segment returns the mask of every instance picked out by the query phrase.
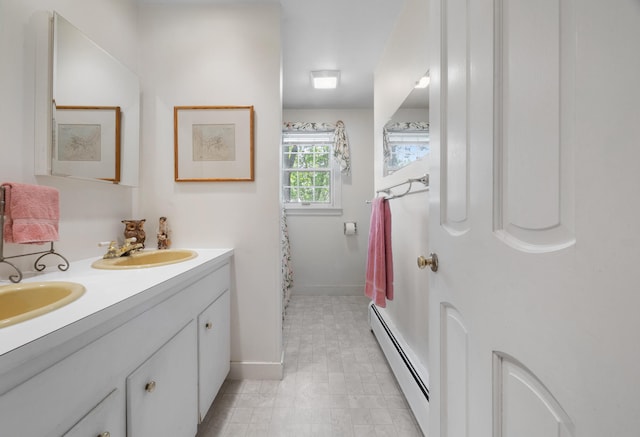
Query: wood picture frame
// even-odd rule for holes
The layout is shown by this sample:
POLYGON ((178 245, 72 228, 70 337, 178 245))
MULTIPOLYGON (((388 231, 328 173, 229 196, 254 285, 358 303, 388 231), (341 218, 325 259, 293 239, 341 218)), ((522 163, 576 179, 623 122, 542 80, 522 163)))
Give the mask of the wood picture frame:
POLYGON ((179 182, 254 181, 254 113, 253 106, 174 106, 174 181, 179 182))
POLYGON ((54 123, 52 161, 52 175, 68 176, 72 175, 77 177, 103 180, 116 183, 120 182, 121 162, 121 110, 119 106, 54 106, 54 123))

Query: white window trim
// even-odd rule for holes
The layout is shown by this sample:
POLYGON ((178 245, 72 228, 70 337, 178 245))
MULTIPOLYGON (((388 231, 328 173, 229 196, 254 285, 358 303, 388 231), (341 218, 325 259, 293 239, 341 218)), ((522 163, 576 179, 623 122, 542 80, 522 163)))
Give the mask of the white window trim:
POLYGON ((283 141, 281 142, 280 163, 280 194, 283 206, 288 215, 342 215, 341 199, 342 189, 342 175, 340 165, 333 157, 333 143, 329 141, 330 147, 329 160, 331 168, 332 179, 331 182, 331 203, 312 203, 286 202, 283 197, 284 175, 285 170, 283 166, 284 148, 285 143, 283 134, 283 141))

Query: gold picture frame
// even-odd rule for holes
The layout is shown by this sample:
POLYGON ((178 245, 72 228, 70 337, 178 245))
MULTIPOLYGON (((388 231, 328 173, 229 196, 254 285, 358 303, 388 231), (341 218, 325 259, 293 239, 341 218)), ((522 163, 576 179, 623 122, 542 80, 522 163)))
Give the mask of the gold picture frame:
POLYGON ((66 176, 70 175, 108 181, 115 183, 120 182, 121 164, 121 110, 119 106, 54 106, 54 131, 52 161, 52 174, 66 176))
POLYGON ((174 106, 174 178, 176 182, 241 181, 254 181, 254 113, 253 106, 174 106))

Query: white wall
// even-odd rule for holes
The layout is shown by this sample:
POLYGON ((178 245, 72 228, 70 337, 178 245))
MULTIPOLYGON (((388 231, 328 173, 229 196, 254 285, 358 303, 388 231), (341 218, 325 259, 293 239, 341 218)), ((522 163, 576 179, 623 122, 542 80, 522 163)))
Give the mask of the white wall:
MULTIPOLYGON (((115 238, 122 233, 121 219, 132 215, 132 189, 100 182, 34 176, 34 145, 35 131, 44 127, 35 125, 35 75, 34 70, 35 48, 34 37, 36 16, 57 10, 95 41, 133 70, 137 71, 137 33, 136 29, 137 9, 132 0, 88 0, 81 2, 70 0, 1 0, 0 5, 0 100, 0 131, 2 135, 0 142, 0 182, 18 182, 53 186, 60 190, 61 206, 60 241, 55 247, 71 261, 101 254, 102 249, 97 247, 96 242, 115 238), (117 22, 117 31, 113 26, 117 22)), ((5 255, 41 250, 44 246, 34 246, 6 245, 5 255)), ((24 270, 33 270, 34 257, 27 257, 15 261, 24 270)), ((6 280, 7 274, 14 272, 0 265, 0 281, 6 280)), ((49 256, 53 269, 59 260, 49 256)))
POLYGON ((146 217, 152 230, 160 216, 167 215, 173 232, 173 245, 179 247, 231 247, 235 249, 232 273, 232 351, 232 377, 259 378, 279 378, 282 372, 279 213, 279 148, 282 109, 280 79, 281 71, 280 6, 272 5, 178 6, 140 5, 140 59, 143 88, 143 135, 140 196, 142 216, 146 217), (253 105, 255 112, 255 182, 174 182, 173 107, 187 105, 234 106, 253 105))
POLYGON ((429 120, 429 108, 401 108, 396 111, 393 115, 390 120, 392 122, 408 122, 413 121, 418 122, 422 121, 423 122, 429 120))
MULTIPOLYGON (((138 22, 138 6, 131 0, 1 0, 0 6, 0 95, 3 103, 0 107, 0 180, 43 184, 59 188, 61 193, 60 252, 71 260, 100 255, 103 251, 95 242, 114 239, 122 234, 123 218, 147 218, 151 243, 157 217, 166 214, 172 223, 175 246, 206 247, 234 247, 236 251, 233 275, 232 356, 235 375, 278 377, 281 371, 281 327, 279 261, 278 179, 281 114, 280 68, 280 14, 277 6, 162 7, 142 6, 138 22), (135 189, 100 182, 34 176, 34 16, 54 9, 131 69, 140 73, 143 81, 141 188, 135 189), (251 183, 211 183, 177 184, 173 182, 173 105, 255 105, 256 182, 251 183), (138 56, 145 70, 138 70, 138 56)), ((10 245, 5 248, 7 255, 26 251, 22 246, 10 245)), ((18 259, 19 264, 31 269, 32 259, 18 259)), ((0 282, 12 270, 0 266, 0 282)))
MULTIPOLYGON (((382 177, 383 161, 381 132, 384 126, 409 93, 415 83, 429 68, 428 38, 429 0, 408 0, 400 16, 374 74, 374 116, 375 146, 374 169, 376 190, 428 173, 428 158, 416 162, 386 177, 382 177)), ((428 204, 428 193, 419 193, 390 201, 392 216, 393 232, 392 237, 394 261, 394 300, 388 302, 386 309, 381 310, 386 318, 391 320, 416 356, 426 368, 428 360, 428 286, 430 270, 418 270, 416 260, 419 255, 428 255, 427 221, 429 217, 428 204)), ((401 187, 394 191, 405 189, 401 187)))
POLYGON ((329 295, 364 294, 364 285, 370 214, 370 205, 364 203, 371 198, 373 189, 373 112, 369 109, 293 110, 284 110, 283 121, 302 122, 325 122, 334 123, 339 120, 344 121, 351 148, 352 164, 352 175, 343 177, 342 194, 343 215, 337 216, 297 215, 288 215, 288 227, 290 239, 292 263, 294 270, 294 283, 292 293, 303 295, 329 295), (345 237, 343 230, 343 222, 357 222, 357 235, 345 237))

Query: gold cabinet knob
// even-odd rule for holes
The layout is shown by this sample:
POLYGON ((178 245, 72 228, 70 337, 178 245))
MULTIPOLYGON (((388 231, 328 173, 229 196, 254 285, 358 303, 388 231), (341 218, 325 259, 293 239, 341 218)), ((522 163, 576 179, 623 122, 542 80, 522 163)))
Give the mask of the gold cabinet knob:
POLYGON ((154 391, 156 387, 156 382, 154 381, 149 381, 145 386, 145 391, 149 392, 150 393, 154 391))
POLYGON ((99 433, 98 437, 110 437, 110 432, 104 432, 100 434, 99 433))
POLYGON ((419 256, 417 260, 417 264, 420 269, 425 269, 428 265, 434 273, 438 270, 438 258, 436 254, 432 253, 428 256, 430 257, 419 256))
POLYGON ((205 324, 205 328, 208 330, 212 329, 213 325, 212 322, 206 322, 205 324))

